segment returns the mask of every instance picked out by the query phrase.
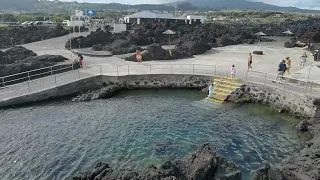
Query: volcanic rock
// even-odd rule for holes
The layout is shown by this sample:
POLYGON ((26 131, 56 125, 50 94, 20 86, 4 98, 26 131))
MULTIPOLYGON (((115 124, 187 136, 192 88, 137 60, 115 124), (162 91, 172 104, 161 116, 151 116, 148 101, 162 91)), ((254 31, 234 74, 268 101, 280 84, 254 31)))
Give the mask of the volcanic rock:
POLYGON ((11 47, 13 45, 18 45, 43 40, 61 36, 66 35, 70 32, 69 31, 65 29, 60 25, 58 25, 55 27, 38 26, 16 27, 0 28, 0 49, 3 48, 11 47))
POLYGON ((16 46, 16 47, 11 48, 4 52, 0 51, 0 76, 5 76, 22 72, 41 68, 55 65, 60 62, 67 60, 68 59, 64 57, 59 55, 45 55, 37 56, 37 54, 32 51, 20 46, 16 46))
POLYGON ((259 55, 263 55, 263 51, 253 51, 253 54, 259 55))
POLYGON ((137 179, 141 180, 160 179, 165 179, 169 180, 180 179, 208 180, 213 179, 237 180, 241 180, 241 172, 238 166, 233 162, 227 160, 223 157, 216 155, 215 149, 209 144, 203 144, 199 149, 184 160, 168 161, 163 164, 159 167, 156 167, 152 165, 147 168, 139 170, 131 170, 129 169, 116 171, 111 168, 107 163, 100 163, 92 170, 82 174, 82 175, 73 177, 73 180, 81 180, 104 179, 114 180, 123 179, 137 179))

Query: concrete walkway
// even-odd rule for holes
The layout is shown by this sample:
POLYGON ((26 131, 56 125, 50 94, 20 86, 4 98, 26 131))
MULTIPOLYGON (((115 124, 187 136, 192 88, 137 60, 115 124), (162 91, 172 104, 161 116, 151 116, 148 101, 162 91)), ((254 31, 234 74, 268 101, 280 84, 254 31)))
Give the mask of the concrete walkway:
MULTIPOLYGON (((253 78, 253 81, 264 84, 264 83, 279 88, 283 88, 281 84, 274 84, 270 81, 276 77, 272 74, 277 74, 279 60, 290 56, 292 60, 292 67, 293 77, 305 79, 308 75, 310 67, 311 74, 308 80, 315 81, 319 81, 320 73, 320 69, 313 65, 315 61, 307 60, 307 67, 300 67, 300 57, 305 50, 298 48, 287 49, 283 47, 283 43, 287 40, 284 38, 272 38, 278 41, 272 42, 261 43, 260 46, 244 44, 213 49, 202 55, 197 55, 193 58, 165 61, 151 61, 140 63, 126 61, 119 56, 105 57, 92 57, 84 56, 84 63, 86 67, 82 69, 44 78, 38 79, 28 83, 22 83, 18 85, 0 89, 0 100, 16 97, 27 93, 37 91, 41 91, 41 89, 53 87, 75 81, 80 78, 84 78, 101 74, 117 76, 117 75, 140 74, 171 74, 182 74, 217 75, 229 75, 231 66, 235 65, 237 72, 236 77, 244 80, 247 79, 247 60, 249 52, 257 50, 264 51, 265 55, 253 55, 253 69, 257 71, 268 72, 268 81, 264 80, 265 74, 257 73, 254 75, 262 78, 253 78)), ((32 50, 40 55, 45 54, 59 54, 72 59, 76 57, 69 51, 63 48, 68 38, 73 34, 65 36, 24 45, 24 47, 32 50)), ((298 88, 286 88, 289 90, 297 91, 302 94, 306 91, 298 88)), ((255 73, 250 71, 249 76, 255 73)), ((250 76, 247 80, 251 81, 250 76)))

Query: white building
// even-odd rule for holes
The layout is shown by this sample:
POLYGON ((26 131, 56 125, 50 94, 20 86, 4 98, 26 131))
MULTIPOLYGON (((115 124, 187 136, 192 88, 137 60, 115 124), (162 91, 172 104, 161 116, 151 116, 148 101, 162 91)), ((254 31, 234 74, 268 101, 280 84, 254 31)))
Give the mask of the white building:
POLYGON ((196 23, 199 24, 204 22, 204 18, 205 17, 201 16, 190 15, 185 18, 183 17, 175 17, 171 14, 161 14, 155 13, 148 11, 143 11, 133 14, 129 15, 124 17, 124 22, 127 23, 134 23, 138 24, 155 21, 155 20, 161 22, 175 22, 183 24, 192 24, 196 23))
POLYGON ((70 19, 67 23, 67 26, 71 26, 72 27, 76 26, 80 27, 84 26, 89 25, 90 19, 92 18, 88 17, 90 16, 84 15, 84 12, 80 10, 75 10, 75 14, 71 16, 70 15, 70 19))

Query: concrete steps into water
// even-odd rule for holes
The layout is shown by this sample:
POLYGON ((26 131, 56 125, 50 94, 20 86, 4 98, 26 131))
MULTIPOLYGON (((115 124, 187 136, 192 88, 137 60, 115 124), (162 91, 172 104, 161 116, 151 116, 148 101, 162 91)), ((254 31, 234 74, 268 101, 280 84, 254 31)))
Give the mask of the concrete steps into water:
POLYGON ((241 85, 243 84, 239 83, 239 80, 221 76, 216 76, 213 81, 214 89, 214 97, 212 98, 208 98, 208 102, 209 101, 217 103, 223 103, 232 92, 241 87, 241 85))

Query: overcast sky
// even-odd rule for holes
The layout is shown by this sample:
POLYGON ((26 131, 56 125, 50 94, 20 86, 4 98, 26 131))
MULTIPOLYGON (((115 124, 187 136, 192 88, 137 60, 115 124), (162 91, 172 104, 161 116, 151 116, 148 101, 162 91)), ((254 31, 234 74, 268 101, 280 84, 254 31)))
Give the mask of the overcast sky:
MULTIPOLYGON (((302 8, 316 9, 320 9, 320 0, 250 0, 253 1, 258 1, 263 2, 268 4, 272 4, 280 6, 292 6, 302 8)), ((78 0, 78 2, 100 2, 107 3, 114 2, 126 4, 155 4, 164 3, 176 1, 178 0, 133 0, 135 1, 129 0, 78 0)), ((69 0, 65 0, 67 1, 69 0)), ((73 1, 75 0, 71 0, 73 1)), ((236 1, 238 0, 234 0, 236 1)))

